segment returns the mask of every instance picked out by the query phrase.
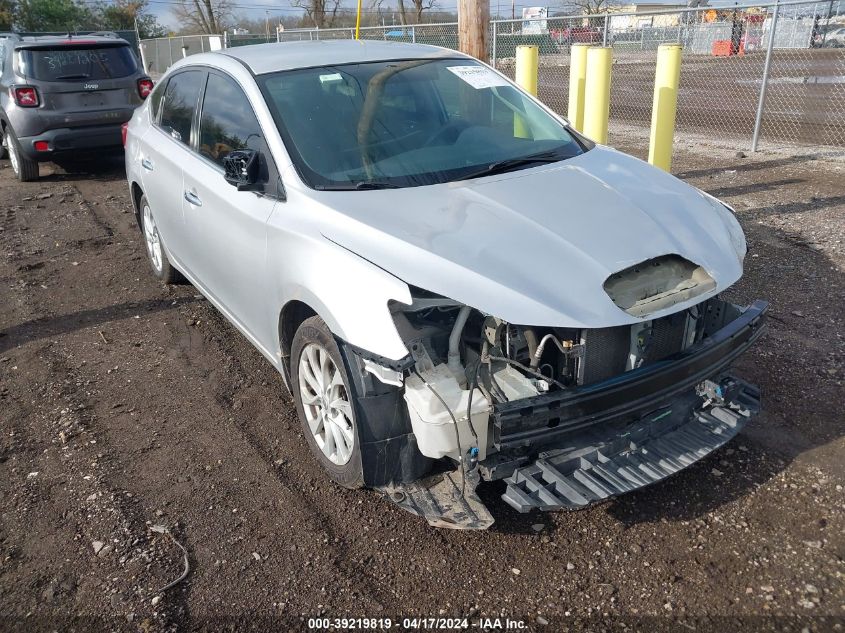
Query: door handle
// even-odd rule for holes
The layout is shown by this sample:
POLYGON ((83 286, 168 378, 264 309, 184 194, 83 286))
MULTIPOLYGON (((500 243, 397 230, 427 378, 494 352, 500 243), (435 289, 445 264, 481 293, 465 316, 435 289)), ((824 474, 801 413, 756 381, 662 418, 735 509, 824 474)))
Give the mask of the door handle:
POLYGON ((185 190, 184 195, 184 199, 191 204, 198 207, 202 207, 202 201, 195 192, 185 190))
POLYGON ((154 168, 153 162, 150 159, 146 158, 142 158, 141 162, 141 166, 145 169, 151 172, 154 168))

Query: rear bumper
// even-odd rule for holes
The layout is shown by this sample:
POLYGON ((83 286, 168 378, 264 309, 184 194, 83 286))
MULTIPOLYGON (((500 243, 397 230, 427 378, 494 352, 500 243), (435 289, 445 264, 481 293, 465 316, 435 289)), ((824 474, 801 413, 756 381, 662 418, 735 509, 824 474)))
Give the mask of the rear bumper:
POLYGON ((74 153, 112 148, 118 148, 122 147, 121 132, 121 123, 105 125, 52 129, 37 135, 18 138, 22 150, 29 158, 39 161, 49 161, 55 157, 74 153), (36 151, 35 146, 35 141, 47 141, 49 148, 45 151, 36 151))

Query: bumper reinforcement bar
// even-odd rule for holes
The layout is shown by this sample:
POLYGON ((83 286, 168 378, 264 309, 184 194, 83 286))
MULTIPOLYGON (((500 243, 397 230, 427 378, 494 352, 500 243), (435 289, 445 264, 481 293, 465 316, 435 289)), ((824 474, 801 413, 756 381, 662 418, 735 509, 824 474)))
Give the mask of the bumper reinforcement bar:
POLYGON ((504 450, 559 443, 575 432, 591 427, 601 427, 616 422, 633 421, 652 410, 659 403, 668 400, 723 371, 764 332, 764 315, 769 305, 762 301, 756 301, 738 317, 700 343, 674 356, 601 383, 494 405, 492 416, 494 424, 494 443, 497 449, 504 450))
POLYGON ((553 451, 542 453, 534 463, 517 469, 506 481, 507 489, 501 497, 517 511, 579 509, 608 498, 632 491, 662 480, 698 461, 733 438, 753 415, 760 411, 759 389, 738 379, 731 379, 736 387, 732 401, 695 410, 688 420, 662 434, 655 428, 643 427, 640 433, 622 437, 606 445, 581 451, 576 456, 571 452, 553 451))

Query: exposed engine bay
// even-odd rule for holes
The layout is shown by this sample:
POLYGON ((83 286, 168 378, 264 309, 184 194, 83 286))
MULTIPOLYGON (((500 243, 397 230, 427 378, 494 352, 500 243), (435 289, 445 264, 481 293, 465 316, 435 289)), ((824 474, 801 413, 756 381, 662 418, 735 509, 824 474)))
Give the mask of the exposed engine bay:
POLYGON ((400 335, 410 350, 413 364, 403 372, 404 398, 419 451, 426 457, 456 463, 465 489, 468 473, 472 481, 504 479, 509 483, 504 499, 520 511, 578 507, 651 483, 688 465, 731 438, 759 407, 757 389, 722 372, 759 334, 764 301, 745 309, 715 297, 664 317, 616 327, 579 329, 512 324, 450 300, 415 289, 412 305, 390 305, 400 335))
POLYGON ((421 451, 431 457, 458 457, 474 448, 473 457, 483 461, 494 446, 488 428, 488 416, 491 406, 598 383, 662 360, 699 342, 740 309, 717 298, 665 317, 632 325, 595 329, 546 328, 511 324, 442 298, 421 296, 419 290, 413 304, 393 314, 403 340, 409 343, 415 366, 405 385, 405 392, 421 451), (458 432, 433 433, 426 425, 441 426, 453 421, 452 415, 458 423, 458 432))

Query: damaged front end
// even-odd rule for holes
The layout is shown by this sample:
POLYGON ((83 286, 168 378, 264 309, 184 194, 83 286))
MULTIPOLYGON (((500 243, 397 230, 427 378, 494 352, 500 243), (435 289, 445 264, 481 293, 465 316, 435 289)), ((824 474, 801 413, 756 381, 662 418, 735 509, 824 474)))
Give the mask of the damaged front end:
POLYGON ((399 332, 412 354, 387 368, 376 359, 364 359, 364 368, 383 382, 404 387, 403 397, 418 453, 435 463, 434 474, 415 481, 395 477, 379 486, 394 502, 437 525, 460 528, 487 528, 493 519, 473 491, 479 480, 506 480, 504 500, 518 511, 576 509, 654 483, 686 467, 730 440, 759 409, 759 389, 731 375, 728 367, 763 333, 767 303, 758 301, 743 309, 716 296, 670 315, 629 325, 594 329, 551 328, 511 324, 448 299, 415 289, 412 305, 392 304, 391 309, 399 332))

